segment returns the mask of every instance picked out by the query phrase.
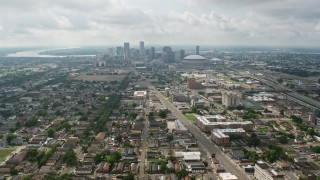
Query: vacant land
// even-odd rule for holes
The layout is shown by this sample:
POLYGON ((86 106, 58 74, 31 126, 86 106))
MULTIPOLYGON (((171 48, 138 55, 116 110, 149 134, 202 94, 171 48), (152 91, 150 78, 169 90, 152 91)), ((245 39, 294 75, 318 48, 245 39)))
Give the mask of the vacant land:
POLYGON ((124 79, 125 75, 79 75, 74 78, 75 80, 90 81, 102 81, 106 82, 117 81, 122 81, 124 79))
POLYGON ((189 120, 193 122, 195 122, 196 118, 193 114, 185 114, 184 116, 189 120))
POLYGON ((4 161, 9 154, 10 156, 11 152, 12 152, 16 149, 13 148, 0 148, 0 162, 4 161))
POLYGON ((270 130, 266 127, 260 127, 258 130, 262 132, 266 132, 265 133, 269 131, 270 130))

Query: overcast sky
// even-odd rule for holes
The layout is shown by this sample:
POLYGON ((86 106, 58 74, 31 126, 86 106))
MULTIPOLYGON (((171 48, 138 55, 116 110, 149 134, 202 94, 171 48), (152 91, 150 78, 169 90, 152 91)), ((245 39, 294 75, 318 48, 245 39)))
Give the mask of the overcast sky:
POLYGON ((22 0, 0 0, 0 46, 30 46, 49 45, 68 46, 121 44, 126 41, 135 44, 142 40, 147 44, 172 44, 241 45, 269 45, 319 46, 320 40, 320 0, 314 0, 22 0))

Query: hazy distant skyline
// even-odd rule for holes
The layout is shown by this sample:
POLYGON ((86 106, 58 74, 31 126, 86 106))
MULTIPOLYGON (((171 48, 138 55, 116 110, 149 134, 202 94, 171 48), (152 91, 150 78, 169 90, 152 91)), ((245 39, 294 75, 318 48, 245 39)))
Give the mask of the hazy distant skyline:
POLYGON ((145 41, 146 45, 151 44, 177 44, 238 45, 309 46, 319 46, 320 38, 320 1, 314 0, 194 0, 88 0, 30 0, 26 1, 16 0, 1 0, 0 11, 0 46, 39 46, 43 45, 64 46, 95 45, 122 44, 128 42, 137 44, 141 41, 145 41))

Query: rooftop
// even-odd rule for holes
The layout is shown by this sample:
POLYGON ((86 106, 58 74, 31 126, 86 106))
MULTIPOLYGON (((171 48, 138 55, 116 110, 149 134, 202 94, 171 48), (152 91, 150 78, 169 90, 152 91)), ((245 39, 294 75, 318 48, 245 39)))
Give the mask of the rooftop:
POLYGON ((202 56, 198 55, 191 55, 187 56, 183 59, 186 60, 206 60, 206 58, 202 56))

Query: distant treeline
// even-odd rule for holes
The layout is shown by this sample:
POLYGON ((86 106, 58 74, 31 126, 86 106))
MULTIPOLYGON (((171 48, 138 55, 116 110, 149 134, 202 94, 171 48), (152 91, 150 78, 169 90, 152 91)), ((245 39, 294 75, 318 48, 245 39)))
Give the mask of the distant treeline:
POLYGON ((275 71, 288 74, 297 76, 301 77, 305 77, 316 76, 320 74, 319 72, 313 72, 305 70, 294 68, 296 69, 274 69, 275 71))

